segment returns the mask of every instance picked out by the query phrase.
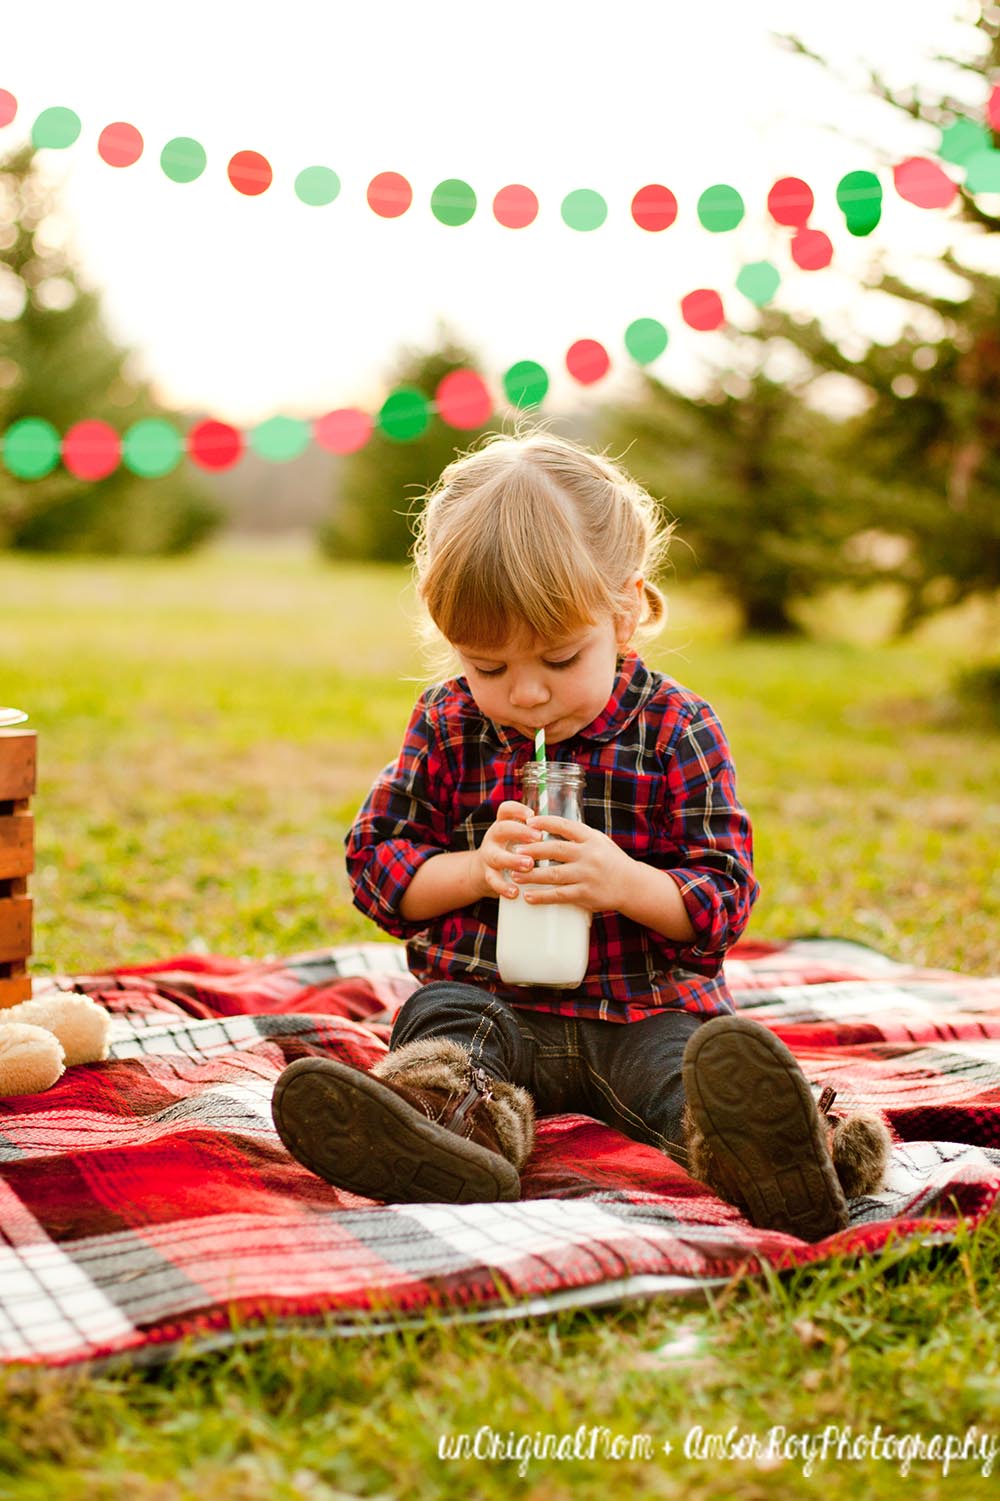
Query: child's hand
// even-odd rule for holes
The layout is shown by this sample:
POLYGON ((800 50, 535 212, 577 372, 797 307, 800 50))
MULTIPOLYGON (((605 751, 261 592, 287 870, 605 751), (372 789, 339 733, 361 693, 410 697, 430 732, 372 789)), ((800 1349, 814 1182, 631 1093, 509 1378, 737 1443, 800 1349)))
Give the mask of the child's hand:
POLYGON ((531 814, 530 806, 514 801, 504 801, 498 806, 495 822, 491 825, 474 855, 474 865, 477 882, 484 896, 504 896, 516 898, 518 894, 517 887, 511 884, 510 873, 519 869, 530 871, 534 862, 529 858, 523 858, 519 849, 513 850, 508 846, 537 840, 537 833, 527 828, 527 821, 531 814))
POLYGON ((536 841, 519 847, 519 857, 531 856, 536 861, 553 861, 552 865, 527 871, 515 870, 513 876, 528 903, 570 903, 591 911, 623 911, 627 904, 627 894, 635 863, 630 856, 602 832, 574 820, 531 814, 528 827, 536 831, 536 841), (554 836, 544 840, 540 837, 543 832, 554 836))

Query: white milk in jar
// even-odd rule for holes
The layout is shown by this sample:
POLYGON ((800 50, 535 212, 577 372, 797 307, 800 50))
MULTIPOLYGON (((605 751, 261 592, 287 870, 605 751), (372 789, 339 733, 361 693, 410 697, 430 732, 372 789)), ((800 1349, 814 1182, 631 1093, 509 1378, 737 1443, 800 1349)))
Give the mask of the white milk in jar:
MULTIPOLYGON (((539 985, 569 988, 577 986, 587 974, 591 913, 582 907, 565 904, 528 904, 521 891, 516 899, 499 897, 497 944, 497 962, 501 980, 508 985, 539 985)), ((530 762, 521 770, 521 800, 535 812, 541 812, 539 792, 544 778, 548 814, 582 821, 583 769, 572 762, 530 762)))

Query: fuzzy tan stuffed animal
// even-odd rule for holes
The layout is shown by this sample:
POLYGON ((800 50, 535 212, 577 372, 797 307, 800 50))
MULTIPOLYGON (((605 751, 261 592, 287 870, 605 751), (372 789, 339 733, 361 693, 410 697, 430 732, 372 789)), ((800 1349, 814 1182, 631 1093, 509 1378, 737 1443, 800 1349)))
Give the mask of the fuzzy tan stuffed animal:
POLYGON ((31 1094, 48 1089, 60 1078, 67 1066, 101 1060, 107 1057, 110 1020, 108 1013, 89 997, 52 991, 0 1011, 0 1097, 31 1094))

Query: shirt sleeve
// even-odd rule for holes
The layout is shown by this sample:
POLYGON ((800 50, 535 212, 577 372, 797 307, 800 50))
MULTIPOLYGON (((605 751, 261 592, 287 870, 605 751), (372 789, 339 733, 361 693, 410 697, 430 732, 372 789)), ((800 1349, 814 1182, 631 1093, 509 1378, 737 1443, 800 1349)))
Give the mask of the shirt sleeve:
POLYGON ((424 861, 450 849, 449 833, 443 809, 449 806, 447 765, 435 731, 430 689, 415 705, 398 758, 384 769, 374 782, 345 839, 347 868, 355 905, 387 932, 399 938, 408 938, 426 928, 427 921, 409 922, 400 916, 399 905, 411 880, 424 861))
POLYGON ((729 748, 718 719, 704 703, 678 730, 667 769, 669 802, 666 810, 668 849, 666 868, 678 886, 695 935, 691 943, 672 947, 673 962, 711 978, 720 972, 726 952, 744 930, 760 889, 753 872, 752 831, 750 821, 736 794, 735 773, 729 748))

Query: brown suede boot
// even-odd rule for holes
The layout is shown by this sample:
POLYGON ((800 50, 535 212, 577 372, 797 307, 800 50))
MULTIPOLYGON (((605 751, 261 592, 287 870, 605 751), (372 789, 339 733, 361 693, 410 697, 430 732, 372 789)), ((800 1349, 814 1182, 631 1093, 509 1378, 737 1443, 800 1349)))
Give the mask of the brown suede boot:
POLYGON ((746 1018, 728 1015, 705 1022, 688 1041, 682 1067, 686 1098, 685 1125, 689 1172, 727 1201, 737 1206, 755 1226, 780 1230, 813 1243, 847 1226, 849 1220, 844 1192, 835 1169, 829 1145, 830 1129, 794 1056, 771 1030, 746 1018))
POLYGON ((519 1170, 530 1153, 534 1137, 534 1110, 531 1096, 522 1088, 490 1079, 462 1045, 448 1039, 419 1040, 390 1051, 367 1074, 331 1059, 309 1058, 292 1063, 277 1080, 271 1110, 280 1137, 292 1156, 330 1183, 381 1202, 485 1202, 520 1198, 519 1170))

